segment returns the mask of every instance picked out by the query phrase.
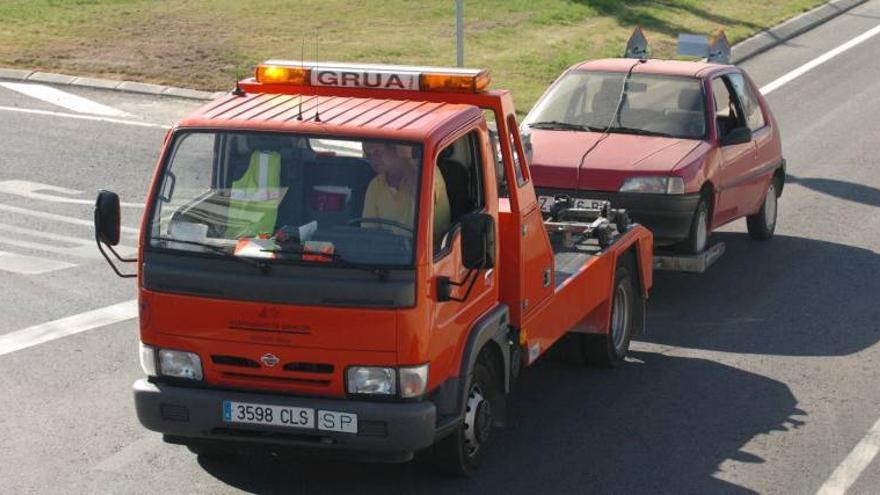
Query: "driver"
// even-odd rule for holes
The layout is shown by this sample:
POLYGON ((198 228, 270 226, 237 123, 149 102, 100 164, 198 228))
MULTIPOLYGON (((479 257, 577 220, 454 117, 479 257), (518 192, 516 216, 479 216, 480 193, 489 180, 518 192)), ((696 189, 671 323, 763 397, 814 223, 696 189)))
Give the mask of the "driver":
MULTIPOLYGON (((414 227, 415 201, 418 184, 418 161, 412 155, 412 146, 389 143, 365 142, 362 145, 364 155, 376 174, 368 186, 365 197, 362 218, 381 218, 414 227)), ((449 202, 445 182, 439 170, 435 169, 434 178, 434 242, 438 243, 442 236, 449 227, 451 220, 449 202)), ((380 225, 364 222, 364 226, 374 227, 380 225)), ((395 232, 401 230, 390 227, 395 232)))

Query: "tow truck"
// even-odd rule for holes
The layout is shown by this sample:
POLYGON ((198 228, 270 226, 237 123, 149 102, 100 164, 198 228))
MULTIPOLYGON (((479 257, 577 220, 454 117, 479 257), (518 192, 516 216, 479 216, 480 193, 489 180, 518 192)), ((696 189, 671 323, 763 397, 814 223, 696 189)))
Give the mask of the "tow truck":
POLYGON ((118 275, 137 277, 140 333, 139 356, 146 377, 133 383, 137 416, 145 428, 162 433, 164 440, 205 456, 230 454, 251 447, 351 455, 362 459, 406 462, 415 452, 431 450, 445 472, 469 476, 485 456, 493 427, 505 424, 508 395, 520 372, 562 339, 578 359, 604 367, 623 363, 632 336, 644 330, 645 302, 652 284, 652 234, 619 210, 580 207, 561 197, 546 222, 537 201, 508 90, 489 89, 488 70, 274 60, 258 65, 255 76, 240 81, 233 92, 209 103, 175 124, 167 134, 146 202, 136 258, 126 259, 114 250, 120 235, 119 195, 100 190, 94 216, 97 245, 118 275), (110 256, 136 264, 136 273, 123 273, 110 256))

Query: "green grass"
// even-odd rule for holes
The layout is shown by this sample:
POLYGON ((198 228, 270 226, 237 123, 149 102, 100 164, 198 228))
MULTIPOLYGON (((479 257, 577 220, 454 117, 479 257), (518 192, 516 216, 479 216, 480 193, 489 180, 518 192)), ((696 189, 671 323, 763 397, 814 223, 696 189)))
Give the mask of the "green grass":
MULTIPOLYGON (((230 88, 237 77, 251 73, 254 63, 269 58, 300 58, 304 38, 306 59, 314 58, 317 38, 321 60, 443 65, 455 64, 454 0, 211 0, 0 0, 0 66, 30 68, 73 74, 137 80, 211 90, 230 88)), ((711 33, 723 27, 733 43, 820 4, 824 0, 629 0, 465 0, 465 65, 491 69, 494 86, 512 89, 521 110, 529 108, 561 70, 583 59, 620 55, 634 25, 644 27, 656 57, 673 57, 677 32, 711 33)))

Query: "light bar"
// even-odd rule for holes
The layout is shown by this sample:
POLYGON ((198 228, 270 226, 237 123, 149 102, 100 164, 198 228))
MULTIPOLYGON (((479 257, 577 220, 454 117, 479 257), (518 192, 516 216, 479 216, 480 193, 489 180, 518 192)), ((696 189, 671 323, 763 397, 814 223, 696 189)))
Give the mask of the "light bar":
POLYGON ((395 90, 471 93, 480 92, 488 88, 490 81, 488 69, 462 69, 458 68, 401 66, 368 64, 349 64, 330 62, 323 63, 276 60, 268 60, 256 68, 256 80, 262 84, 283 84, 301 86, 313 86, 395 90))

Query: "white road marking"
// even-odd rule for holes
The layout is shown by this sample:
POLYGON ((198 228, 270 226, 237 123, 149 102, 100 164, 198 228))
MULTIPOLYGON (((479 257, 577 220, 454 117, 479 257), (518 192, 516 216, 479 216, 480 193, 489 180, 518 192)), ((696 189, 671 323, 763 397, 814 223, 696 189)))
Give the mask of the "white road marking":
POLYGON ((0 270, 25 275, 37 275, 77 266, 70 263, 43 258, 27 256, 0 251, 0 270))
POLYGON ((96 465, 94 469, 107 472, 122 472, 129 464, 144 459, 144 454, 162 445, 162 437, 158 434, 150 434, 128 445, 112 455, 106 458, 96 465))
MULTIPOLYGON (((0 181, 0 193, 10 194, 28 198, 46 201, 75 204, 94 205, 94 199, 87 199, 73 198, 68 196, 83 195, 83 191, 55 186, 36 182, 17 180, 9 180, 7 181, 0 181), (56 194, 47 194, 47 192, 52 193, 56 194)), ((140 203, 126 203, 122 202, 121 207, 139 208, 143 208, 144 205, 140 203)))
MULTIPOLYGON (((7 205, 0 204, 0 211, 7 211, 24 215, 58 221, 75 225, 93 227, 93 220, 87 220, 44 212, 7 205)), ((138 234, 138 229, 129 227, 121 226, 121 232, 129 234, 138 234)))
POLYGON ((23 108, 3 106, 0 106, 0 111, 40 115, 56 117, 83 120, 143 127, 167 130, 171 128, 171 125, 166 125, 147 122, 128 120, 106 117, 58 112, 23 108))
POLYGON ((138 314, 138 307, 137 300, 130 300, 125 302, 44 323, 2 335, 0 335, 0 356, 60 338, 135 318, 138 314))
POLYGON ((859 477, 864 470, 869 466, 880 450, 880 418, 832 474, 819 490, 817 495, 843 495, 859 477))
MULTIPOLYGON (((10 224, 0 223, 0 232, 12 232, 20 236, 0 235, 0 245, 10 245, 38 251, 43 251, 83 258, 98 259, 102 257, 95 244, 94 239, 90 240, 48 232, 40 232, 10 224), (42 238, 52 241, 39 243, 26 240, 22 236, 42 238), (65 242, 69 246, 64 246, 65 242)), ((137 253, 135 248, 120 244, 114 248, 122 257, 132 257, 137 253)))
POLYGON ((791 81, 848 50, 858 45, 880 33, 880 25, 879 25, 806 63, 760 88, 761 93, 766 95, 791 81))
POLYGON ((0 86, 36 99, 38 99, 76 112, 111 117, 129 117, 131 114, 61 90, 47 85, 30 83, 0 82, 0 86))

